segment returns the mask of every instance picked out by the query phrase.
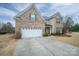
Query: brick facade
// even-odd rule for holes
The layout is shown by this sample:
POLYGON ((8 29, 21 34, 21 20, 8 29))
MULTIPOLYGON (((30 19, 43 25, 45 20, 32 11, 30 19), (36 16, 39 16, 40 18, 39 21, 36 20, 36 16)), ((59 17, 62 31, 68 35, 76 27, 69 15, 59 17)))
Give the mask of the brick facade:
POLYGON ((31 8, 27 10, 26 8, 24 11, 22 11, 21 15, 17 16, 16 16, 15 20, 16 18, 16 24, 15 34, 18 35, 16 33, 19 32, 21 32, 21 28, 39 28, 43 30, 43 33, 45 29, 44 18, 43 18, 35 7, 36 6, 31 6, 31 8), (36 15, 36 19, 33 23, 33 21, 31 21, 30 16, 31 14, 35 14, 36 15))

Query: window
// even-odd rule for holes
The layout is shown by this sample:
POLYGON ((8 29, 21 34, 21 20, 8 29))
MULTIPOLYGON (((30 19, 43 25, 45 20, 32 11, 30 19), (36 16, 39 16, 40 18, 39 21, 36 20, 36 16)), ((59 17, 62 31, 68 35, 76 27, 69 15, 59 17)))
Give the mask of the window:
POLYGON ((31 21, 35 21, 36 19, 36 15, 35 14, 31 14, 31 21))
POLYGON ((60 23, 61 22, 57 20, 56 23, 60 23))
POLYGON ((60 18, 58 16, 56 19, 56 23, 60 23, 60 18))

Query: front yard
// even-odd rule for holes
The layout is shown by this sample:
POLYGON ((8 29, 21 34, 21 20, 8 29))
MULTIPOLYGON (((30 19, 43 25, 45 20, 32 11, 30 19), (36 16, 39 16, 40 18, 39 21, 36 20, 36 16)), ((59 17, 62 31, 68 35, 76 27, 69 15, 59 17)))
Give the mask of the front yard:
MULTIPOLYGON (((14 40, 16 39, 12 38, 13 34, 3 34, 5 35, 0 35, 0 56, 12 56, 17 42, 19 40, 14 40)), ((75 32, 74 32, 70 35, 73 35, 71 37, 61 36, 48 36, 48 38, 51 38, 53 40, 58 40, 63 42, 69 44, 79 47, 79 33, 75 32)))
POLYGON ((13 55, 13 53, 17 40, 16 40, 12 38, 13 34, 3 34, 5 35, 0 35, 0 56, 8 56, 13 55))
POLYGON ((58 40, 63 42, 66 43, 79 47, 79 32, 73 32, 71 35, 71 37, 63 36, 50 36, 51 38, 55 38, 55 40, 58 40))

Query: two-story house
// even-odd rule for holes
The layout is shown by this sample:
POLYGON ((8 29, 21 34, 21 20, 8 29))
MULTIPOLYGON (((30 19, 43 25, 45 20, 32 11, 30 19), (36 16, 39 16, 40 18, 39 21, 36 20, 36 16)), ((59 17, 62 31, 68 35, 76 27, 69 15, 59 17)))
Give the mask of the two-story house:
POLYGON ((16 24, 15 32, 16 36, 18 32, 19 33, 21 34, 21 38, 35 37, 41 37, 44 35, 42 34, 46 32, 50 34, 53 33, 62 33, 63 24, 62 23, 62 18, 60 14, 61 13, 57 13, 53 15, 48 18, 48 20, 47 22, 43 16, 42 16, 40 11, 36 8, 34 4, 31 5, 31 6, 27 8, 22 11, 17 15, 15 16, 16 24))

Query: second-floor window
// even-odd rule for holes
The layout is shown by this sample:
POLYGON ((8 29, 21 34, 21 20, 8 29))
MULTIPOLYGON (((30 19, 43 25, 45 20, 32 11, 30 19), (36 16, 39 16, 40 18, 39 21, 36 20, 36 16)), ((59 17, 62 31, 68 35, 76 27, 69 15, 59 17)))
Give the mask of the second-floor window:
POLYGON ((61 21, 60 17, 57 17, 56 19, 56 23, 60 23, 60 19, 61 21))
POLYGON ((59 19, 58 21, 57 19, 56 23, 60 23, 59 19))
POLYGON ((35 14, 31 14, 31 21, 35 21, 36 19, 36 15, 35 14))

